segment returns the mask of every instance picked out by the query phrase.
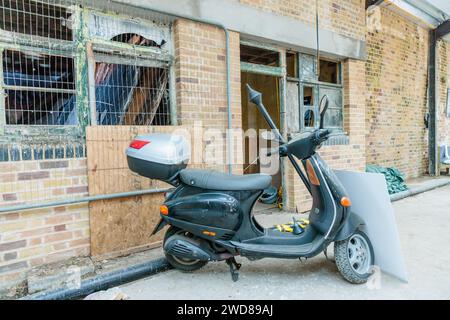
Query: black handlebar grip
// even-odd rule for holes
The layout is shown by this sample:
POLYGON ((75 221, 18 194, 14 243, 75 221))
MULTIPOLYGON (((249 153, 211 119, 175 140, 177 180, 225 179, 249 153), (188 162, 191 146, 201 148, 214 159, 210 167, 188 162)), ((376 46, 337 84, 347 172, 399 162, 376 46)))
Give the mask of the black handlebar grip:
POLYGON ((330 132, 329 129, 323 129, 316 132, 316 139, 320 140, 328 136, 330 132))

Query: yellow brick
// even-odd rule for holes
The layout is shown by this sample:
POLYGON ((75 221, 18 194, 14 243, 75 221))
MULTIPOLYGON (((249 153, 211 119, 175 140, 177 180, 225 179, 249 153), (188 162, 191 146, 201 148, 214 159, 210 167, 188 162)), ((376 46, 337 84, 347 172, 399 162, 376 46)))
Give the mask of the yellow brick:
POLYGON ((51 245, 43 245, 39 246, 30 248, 26 248, 18 251, 18 257, 22 259, 25 258, 35 257, 38 256, 43 255, 52 251, 52 249, 51 245))
POLYGON ((88 229, 89 227, 89 220, 84 220, 86 221, 79 221, 71 223, 67 223, 66 225, 66 229, 69 230, 84 229, 88 229))
POLYGON ((64 176, 64 174, 65 170, 52 170, 51 173, 51 178, 57 179, 59 178, 63 178, 64 176))
POLYGON ((17 222, 13 222, 9 223, 5 222, 0 223, 0 232, 1 234, 9 232, 23 231, 21 230, 27 229, 28 225, 28 221, 19 221, 17 222))
POLYGON ((62 187, 67 186, 71 186, 71 180, 67 178, 60 178, 62 179, 57 179, 47 180, 43 182, 44 189, 45 188, 62 187))

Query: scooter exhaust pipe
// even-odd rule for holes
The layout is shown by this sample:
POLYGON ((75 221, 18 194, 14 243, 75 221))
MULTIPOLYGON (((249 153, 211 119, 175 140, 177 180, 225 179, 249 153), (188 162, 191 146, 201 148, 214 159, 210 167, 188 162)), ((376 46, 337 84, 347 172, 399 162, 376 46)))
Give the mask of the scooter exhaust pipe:
POLYGON ((210 261, 211 257, 209 253, 187 240, 180 238, 176 238, 171 240, 169 239, 164 246, 164 250, 169 254, 181 258, 204 261, 210 261))

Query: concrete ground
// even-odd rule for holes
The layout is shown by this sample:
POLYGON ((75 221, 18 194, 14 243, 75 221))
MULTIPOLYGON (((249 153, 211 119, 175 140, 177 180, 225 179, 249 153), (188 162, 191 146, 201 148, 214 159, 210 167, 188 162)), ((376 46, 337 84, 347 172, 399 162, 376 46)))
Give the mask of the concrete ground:
MULTIPOLYGON (((175 270, 162 273, 121 286, 120 289, 131 299, 299 299, 450 299, 450 251, 448 247, 450 243, 450 185, 395 202, 394 207, 404 256, 409 275, 409 282, 405 283, 382 273, 380 286, 371 289, 366 285, 352 285, 345 281, 337 271, 335 264, 325 259, 324 255, 313 258, 304 263, 294 260, 285 260, 267 259, 251 262, 243 258, 237 260, 243 264, 238 282, 232 282, 227 265, 223 262, 210 263, 204 268, 193 273, 185 273, 175 270)), ((265 225, 289 221, 289 216, 276 214, 260 214, 257 219, 265 225)))

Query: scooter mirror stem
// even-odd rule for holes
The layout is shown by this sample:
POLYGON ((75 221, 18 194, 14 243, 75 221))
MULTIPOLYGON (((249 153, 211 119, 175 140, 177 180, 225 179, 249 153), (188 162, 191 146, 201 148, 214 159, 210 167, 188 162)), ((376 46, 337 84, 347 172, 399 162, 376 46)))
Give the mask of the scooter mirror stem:
POLYGON ((324 118, 328 108, 329 104, 329 100, 327 95, 324 95, 321 99, 319 104, 320 120, 320 127, 318 128, 323 129, 324 127, 324 118))
MULTIPOLYGON (((277 138, 281 144, 286 144, 287 142, 281 134, 264 106, 262 102, 262 94, 254 89, 247 83, 246 85, 249 98, 250 102, 254 103, 256 105, 270 127, 274 132, 277 138)), ((300 168, 298 164, 292 155, 288 154, 287 156, 294 168, 297 173, 300 177, 310 194, 311 194, 311 186, 308 179, 303 173, 300 168)))
POLYGON ((273 121, 262 102, 262 94, 259 92, 255 90, 247 83, 246 85, 249 98, 249 101, 255 104, 258 108, 268 124, 275 134, 280 143, 284 144, 286 141, 273 121))

